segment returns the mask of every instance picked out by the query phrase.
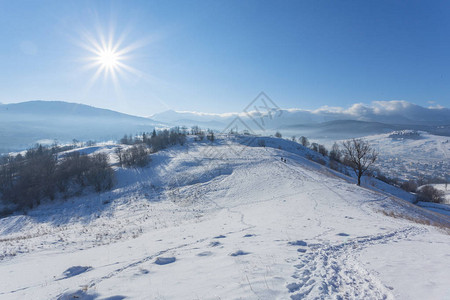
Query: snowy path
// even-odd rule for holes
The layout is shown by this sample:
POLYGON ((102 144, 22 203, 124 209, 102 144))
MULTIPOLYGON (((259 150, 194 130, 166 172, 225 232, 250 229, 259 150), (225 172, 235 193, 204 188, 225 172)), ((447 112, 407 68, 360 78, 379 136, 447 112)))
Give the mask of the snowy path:
MULTIPOLYGON (((87 299, 120 299, 124 297, 135 299, 369 299, 415 299, 404 283, 415 279, 415 269, 420 267, 422 282, 415 282, 415 295, 421 295, 432 285, 436 300, 449 295, 448 274, 435 267, 450 265, 450 237, 435 228, 383 215, 380 210, 395 210, 403 213, 410 209, 382 194, 361 188, 330 174, 320 166, 292 153, 270 148, 248 148, 238 155, 230 151, 221 159, 202 159, 205 147, 192 145, 187 153, 183 148, 169 149, 154 156, 151 168, 139 170, 120 170, 118 187, 109 193, 85 197, 64 203, 40 207, 27 216, 0 219, 0 240, 3 256, 0 261, 0 299, 69 299, 74 296, 87 299), (421 249, 424 256, 418 261, 417 254, 421 249), (403 273, 402 277, 394 277, 395 272, 403 273), (280 157, 287 157, 287 163, 281 162, 280 157), (382 256, 371 249, 380 249, 382 256), (409 254, 407 248, 416 249, 409 254)), ((221 145, 216 150, 227 149, 228 145, 221 145)))

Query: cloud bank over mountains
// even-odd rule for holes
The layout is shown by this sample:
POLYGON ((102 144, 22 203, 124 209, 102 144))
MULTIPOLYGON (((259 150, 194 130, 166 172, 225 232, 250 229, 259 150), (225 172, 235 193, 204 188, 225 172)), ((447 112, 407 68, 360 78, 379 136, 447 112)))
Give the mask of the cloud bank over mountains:
POLYGON ((256 110, 251 111, 248 113, 228 113, 220 114, 196 112, 177 112, 172 110, 150 116, 150 118, 158 121, 181 124, 184 122, 188 125, 193 122, 214 123, 225 123, 236 117, 247 118, 269 117, 267 122, 276 127, 306 124, 312 124, 340 120, 352 120, 370 122, 379 122, 389 124, 432 125, 450 125, 450 109, 438 106, 427 108, 404 101, 400 100, 394 100, 392 101, 375 101, 370 104, 358 103, 354 104, 348 108, 324 106, 315 110, 308 110, 292 108, 279 110, 277 119, 273 117, 274 111, 256 110))

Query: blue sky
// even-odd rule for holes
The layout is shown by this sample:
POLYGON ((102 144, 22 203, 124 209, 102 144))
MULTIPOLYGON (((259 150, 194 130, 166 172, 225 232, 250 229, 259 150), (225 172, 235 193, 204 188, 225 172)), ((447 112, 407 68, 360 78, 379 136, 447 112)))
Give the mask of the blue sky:
POLYGON ((324 105, 346 107, 354 103, 390 100, 404 100, 423 106, 438 105, 450 107, 450 1, 322 1, 19 1, 0 1, 0 102, 7 103, 38 99, 77 102, 144 116, 170 109, 221 113, 241 111, 260 91, 266 92, 280 107, 314 109, 324 105), (94 55, 81 46, 87 42, 86 35, 97 39, 113 30, 116 38, 123 37, 122 48, 132 45, 136 46, 122 62, 136 71, 119 73, 115 84, 109 75, 93 80, 96 68, 86 69, 87 59, 94 55))

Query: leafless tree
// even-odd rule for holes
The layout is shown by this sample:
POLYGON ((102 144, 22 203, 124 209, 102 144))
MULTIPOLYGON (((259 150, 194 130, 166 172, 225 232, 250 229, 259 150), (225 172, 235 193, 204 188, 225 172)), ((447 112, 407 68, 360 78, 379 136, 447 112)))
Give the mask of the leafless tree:
POLYGON ((305 147, 308 147, 310 144, 308 140, 309 139, 304 136, 301 136, 299 139, 301 144, 305 147))
POLYGON ((379 154, 372 148, 368 142, 361 139, 351 139, 353 140, 348 140, 343 143, 345 159, 346 163, 352 168, 357 176, 358 180, 357 185, 360 186, 361 178, 366 172, 369 168, 376 160, 379 154))
POLYGON ((328 151, 324 145, 319 144, 318 148, 318 152, 324 156, 328 156, 328 151))
POLYGON ((330 159, 336 161, 340 161, 341 156, 341 152, 337 143, 335 142, 332 147, 332 150, 330 152, 330 159))

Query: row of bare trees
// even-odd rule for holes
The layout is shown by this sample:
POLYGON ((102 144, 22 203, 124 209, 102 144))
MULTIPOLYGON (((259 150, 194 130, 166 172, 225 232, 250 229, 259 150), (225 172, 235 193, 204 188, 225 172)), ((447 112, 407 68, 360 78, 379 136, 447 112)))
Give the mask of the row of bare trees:
POLYGON ((206 132, 198 126, 193 126, 190 131, 185 127, 176 127, 169 129, 158 130, 154 129, 151 133, 144 133, 135 136, 129 135, 125 135, 122 139, 118 140, 120 144, 129 145, 133 147, 125 148, 118 147, 115 152, 116 155, 119 161, 119 165, 123 167, 145 167, 151 160, 148 154, 154 153, 170 146, 178 145, 184 145, 188 134, 196 136, 194 140, 201 141, 205 138, 213 143, 215 139, 214 131, 208 129, 206 132))
POLYGON ((91 187, 98 192, 112 188, 114 178, 114 173, 108 162, 108 158, 106 154, 82 155, 78 152, 68 154, 59 159, 53 148, 46 147, 40 145, 28 150, 25 155, 7 156, 2 158, 0 164, 0 199, 5 203, 14 204, 20 208, 29 208, 40 204, 41 200, 47 198, 53 200, 58 193, 64 197, 68 197, 81 193, 84 188, 91 187))
MULTIPOLYGON (((328 156, 332 162, 340 162, 350 167, 354 171, 357 178, 357 185, 360 186, 362 176, 367 173, 378 158, 378 152, 374 149, 371 146, 368 142, 362 139, 353 139, 345 141, 342 144, 343 149, 341 150, 338 144, 334 143, 330 152, 329 153, 325 146, 317 143, 310 143, 307 137, 301 136, 297 141, 305 147, 308 147, 324 156, 328 156)), ((296 141, 296 137, 292 137, 292 141, 296 141)))

